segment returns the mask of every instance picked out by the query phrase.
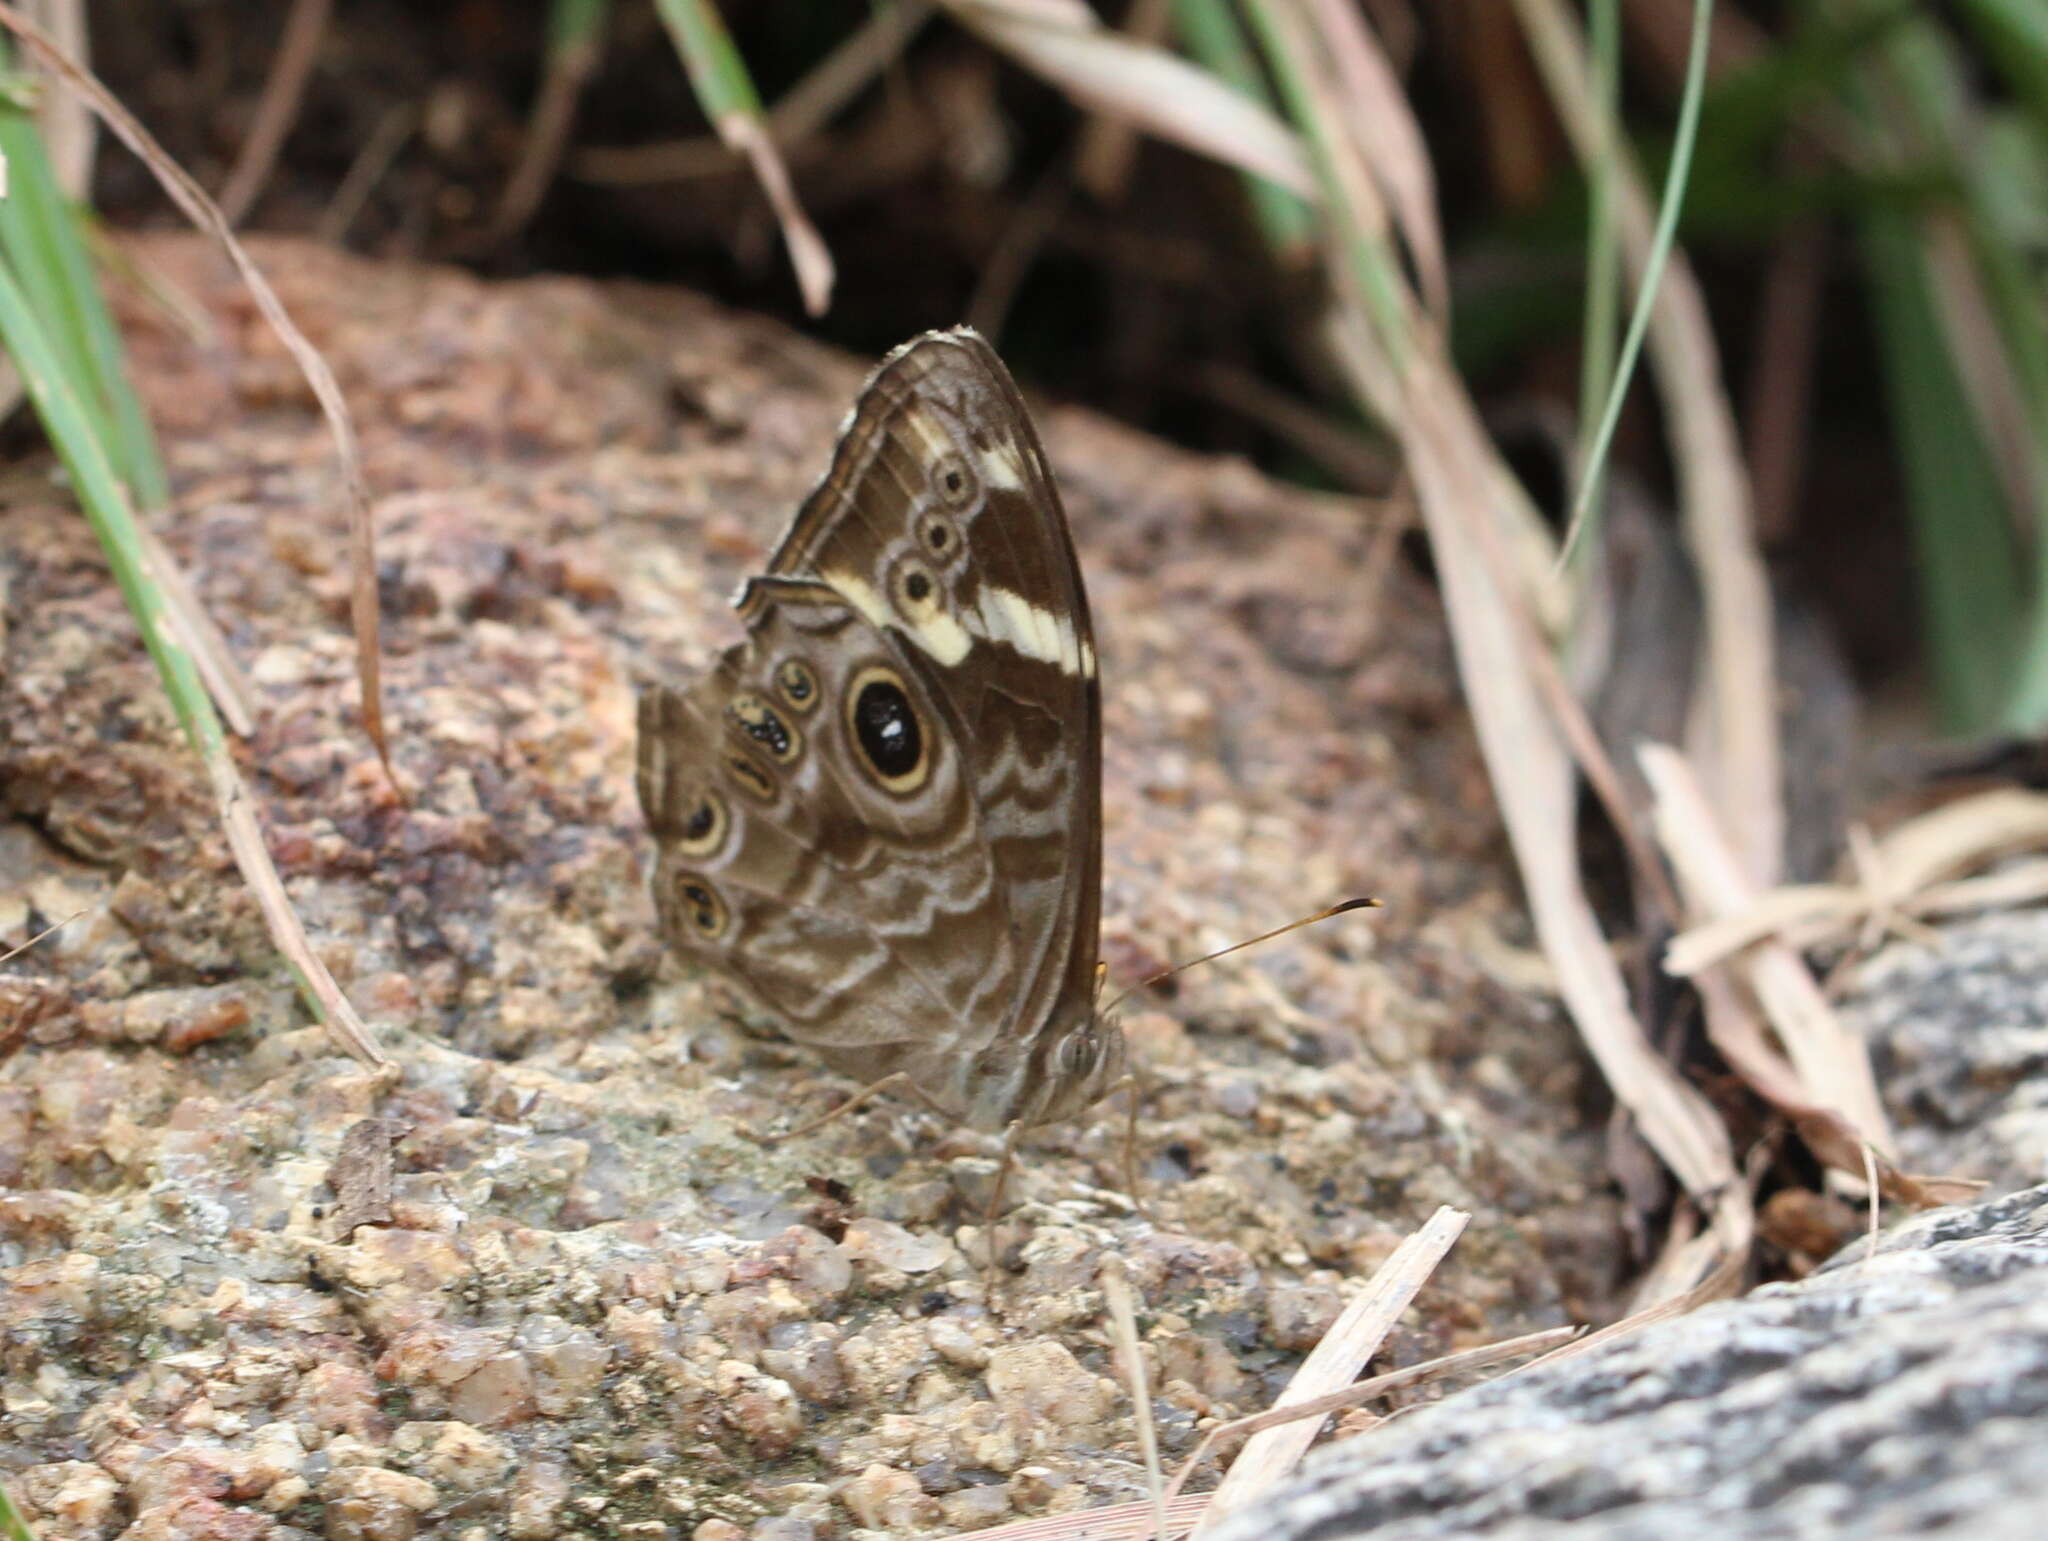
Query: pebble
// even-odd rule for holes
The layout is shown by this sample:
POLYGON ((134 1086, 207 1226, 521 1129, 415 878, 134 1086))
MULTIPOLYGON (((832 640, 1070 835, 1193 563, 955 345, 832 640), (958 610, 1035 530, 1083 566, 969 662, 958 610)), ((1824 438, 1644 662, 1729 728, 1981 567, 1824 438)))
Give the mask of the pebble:
POLYGON ((875 1463, 839 1486, 839 1499, 863 1527, 896 1535, 909 1531, 930 1528, 940 1522, 944 1514, 937 1501, 925 1493, 913 1473, 875 1463))
POLYGON ((1114 1385, 1086 1370, 1063 1344, 1050 1340, 998 1347, 991 1352, 985 1379, 997 1406, 1032 1423, 1043 1421, 1064 1430, 1076 1430, 1099 1421, 1106 1415, 1116 1394, 1114 1385))
POLYGON ((874 1265, 908 1275, 923 1274, 939 1267, 956 1252, 951 1243, 943 1237, 918 1235, 889 1220, 863 1216, 849 1225, 842 1243, 845 1255, 857 1262, 874 1265))
POLYGON ((420 1516, 435 1505, 434 1484, 417 1477, 377 1467, 346 1467, 330 1472, 322 1485, 328 1541, 408 1541, 418 1532, 420 1516))

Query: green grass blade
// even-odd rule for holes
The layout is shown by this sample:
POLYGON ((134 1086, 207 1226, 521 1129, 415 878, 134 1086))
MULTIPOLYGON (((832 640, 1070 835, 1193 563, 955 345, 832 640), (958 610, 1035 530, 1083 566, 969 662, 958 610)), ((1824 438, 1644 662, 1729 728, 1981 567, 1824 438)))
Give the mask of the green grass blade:
POLYGON ((656 0, 656 8, 677 48, 697 98, 711 124, 725 138, 728 125, 734 118, 758 120, 762 115, 761 99, 730 34, 710 0, 656 0))
MULTIPOLYGON (((1271 89, 1229 0, 1176 0, 1174 14, 1181 39, 1191 57, 1211 72, 1263 106, 1274 107, 1271 89)), ((1271 250, 1284 261, 1306 254, 1312 246, 1316 227, 1315 213, 1307 201, 1263 178, 1245 173, 1242 178, 1253 213, 1271 250)))
POLYGON ((64 359, 8 262, 0 262, 0 337, 62 462, 161 677, 186 737, 204 757, 227 756, 222 727, 191 656, 161 620, 166 605, 148 574, 142 543, 124 487, 106 451, 99 425, 66 368, 64 359))
POLYGON ((152 428, 127 374, 127 358, 96 279, 76 208, 59 188, 32 114, 9 94, 0 94, 0 152, 8 161, 8 197, 0 202, 0 244, 29 292, 59 324, 59 341, 78 365, 84 385, 109 418, 115 462, 141 507, 158 509, 170 500, 170 486, 152 428))
POLYGON ((33 1534, 11 1500, 4 1485, 0 1485, 0 1541, 35 1541, 33 1534))
POLYGON ((1364 211, 1354 206, 1350 179, 1341 174, 1338 162, 1348 151, 1341 139, 1344 130, 1318 99, 1303 51, 1313 46, 1294 0, 1252 0, 1248 11, 1289 117, 1305 141, 1325 200, 1324 215, 1343 258, 1342 271, 1356 287, 1357 296, 1397 371, 1404 368, 1414 345, 1405 299, 1406 283, 1391 243, 1364 211))
MULTIPOLYGON (((116 465, 140 505, 157 508, 168 501, 168 483, 152 430, 128 378, 124 350, 100 291, 75 209, 58 186, 32 115, 13 93, 0 93, 0 152, 6 156, 10 177, 9 196, 0 202, 0 244, 25 289, 45 317, 56 323, 52 338, 72 363, 74 377, 105 414, 116 465)), ((0 68, 8 54, 0 47, 0 68)))
MULTIPOLYGON (((1591 506, 1599 506, 1603 477, 1593 453, 1594 426, 1615 378, 1615 334, 1620 306, 1620 232, 1615 210, 1616 183, 1621 171, 1611 154, 1597 157, 1591 168, 1587 230, 1586 286, 1578 415, 1579 435, 1577 463, 1586 481, 1586 497, 1591 506)), ((1619 124, 1620 17, 1618 0, 1592 0, 1589 9, 1589 44, 1598 119, 1612 130, 1619 124)))
POLYGON ((549 17, 549 52, 556 56, 575 49, 597 49, 604 35, 611 7, 610 0, 554 0, 549 17))
POLYGON ((1581 482, 1567 527, 1562 558, 1569 558, 1591 516, 1594 493, 1598 487, 1651 316, 1658 288, 1675 234, 1698 128, 1712 16, 1712 0, 1695 0, 1689 57, 1673 147, 1652 242, 1638 290, 1637 301, 1616 367, 1614 384, 1584 464, 1579 469, 1581 482))
POLYGON ((1997 721, 2006 696, 2014 645, 2021 635, 2023 603, 2009 517, 1999 482, 1948 351, 1914 217, 1898 210, 1876 209, 1862 221, 1862 242, 1893 425, 1902 456, 1919 566, 1921 607, 1932 672, 1947 726, 1958 731, 1983 730, 1997 721))

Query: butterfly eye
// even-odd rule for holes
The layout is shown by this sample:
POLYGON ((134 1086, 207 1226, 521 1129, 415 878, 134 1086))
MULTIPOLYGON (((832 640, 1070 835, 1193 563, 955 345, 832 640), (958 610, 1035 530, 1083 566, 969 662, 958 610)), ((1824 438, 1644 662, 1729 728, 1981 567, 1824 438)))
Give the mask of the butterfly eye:
POLYGON ((801 748, 801 737, 793 727, 766 702, 752 692, 733 696, 726 708, 726 715, 737 727, 778 762, 786 764, 794 760, 801 748))
POLYGON ((677 848, 689 856, 703 856, 715 850, 723 843, 729 822, 725 803, 716 793, 707 789, 700 794, 683 822, 677 848))
POLYGON ((932 488, 942 505, 956 510, 971 506, 978 499, 979 489, 977 480, 967 462, 959 455, 949 454, 940 457, 932 466, 929 479, 932 488))
POLYGON ((917 791, 929 777, 930 763, 924 729, 900 677, 893 670, 874 665, 857 673, 848 692, 847 727, 868 766, 885 790, 902 796, 917 791))
POLYGON ((807 665, 793 657, 782 662, 775 671, 775 684, 783 700, 798 712, 807 713, 814 709, 819 699, 819 687, 815 676, 807 665))
POLYGON ((706 940, 716 940, 726 931, 730 919, 728 910, 714 888, 699 875, 685 872, 677 875, 674 884, 677 917, 682 925, 706 940))

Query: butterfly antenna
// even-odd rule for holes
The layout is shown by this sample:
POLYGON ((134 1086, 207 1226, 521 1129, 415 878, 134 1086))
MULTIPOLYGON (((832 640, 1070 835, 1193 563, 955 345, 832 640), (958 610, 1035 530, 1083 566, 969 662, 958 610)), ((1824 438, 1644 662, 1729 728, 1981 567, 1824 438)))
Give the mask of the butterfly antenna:
POLYGON ((1359 897, 1346 900, 1266 932, 1187 961, 1174 965, 1139 982, 1120 994, 1101 1015, 1110 1015, 1130 996, 1177 974, 1274 939, 1293 931, 1355 910, 1383 907, 1382 901, 1375 897, 1359 897))

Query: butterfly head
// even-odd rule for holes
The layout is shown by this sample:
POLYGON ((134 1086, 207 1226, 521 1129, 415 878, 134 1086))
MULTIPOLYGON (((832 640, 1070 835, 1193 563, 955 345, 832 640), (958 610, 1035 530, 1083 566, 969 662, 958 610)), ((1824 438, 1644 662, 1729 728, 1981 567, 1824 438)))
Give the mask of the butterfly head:
POLYGON ((1034 1103, 1018 1115, 1029 1125, 1053 1123, 1078 1115, 1101 1099, 1125 1075, 1126 1041, 1117 1017, 1092 1008, 1052 1045, 1034 1103))

